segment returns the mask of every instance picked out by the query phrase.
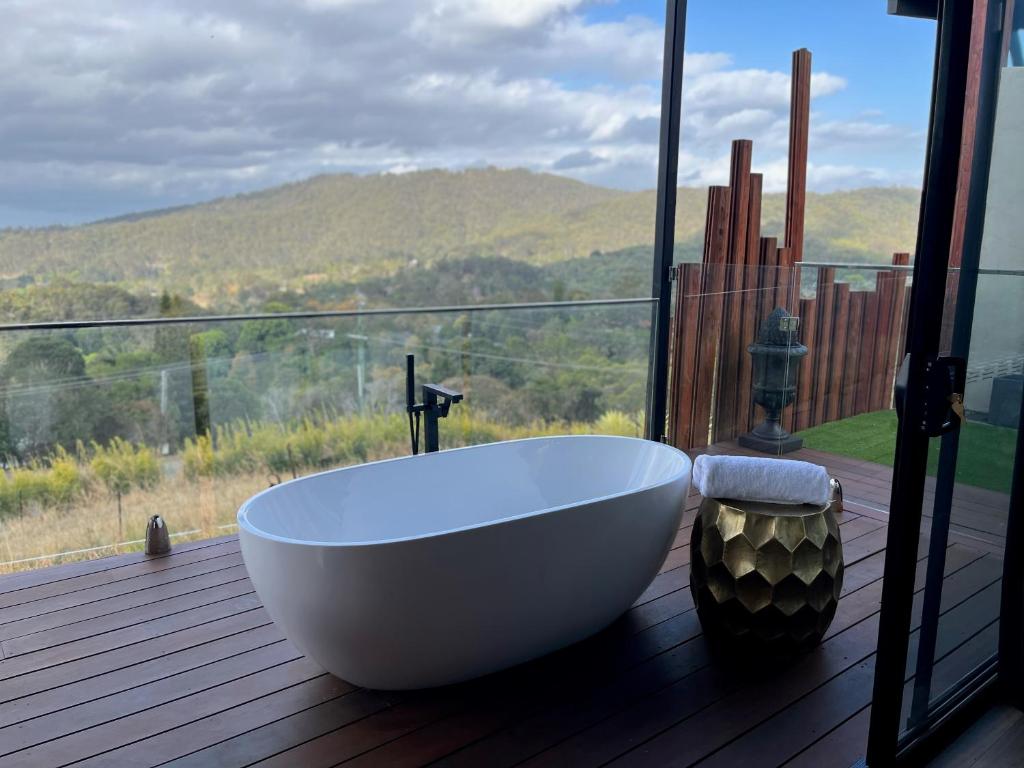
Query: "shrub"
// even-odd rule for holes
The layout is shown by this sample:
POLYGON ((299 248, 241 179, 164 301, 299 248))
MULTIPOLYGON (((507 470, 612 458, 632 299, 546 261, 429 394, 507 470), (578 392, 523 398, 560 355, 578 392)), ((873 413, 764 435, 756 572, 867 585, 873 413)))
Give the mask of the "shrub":
POLYGON ((123 529, 122 498, 130 491, 136 488, 151 488, 160 481, 160 466, 154 451, 146 446, 135 446, 120 438, 114 438, 106 447, 93 443, 93 456, 90 462, 90 468, 117 501, 118 523, 118 537, 123 540, 123 529))
POLYGON ((135 445, 117 436, 106 447, 93 443, 93 454, 90 464, 90 468, 112 494, 119 493, 123 495, 136 488, 152 488, 160 481, 160 466, 155 453, 151 448, 143 445, 135 445))
POLYGON ((182 454, 184 471, 187 478, 194 480, 200 477, 211 477, 214 472, 214 459, 210 435, 199 435, 194 438, 186 438, 182 454))
POLYGON ((83 495, 86 489, 86 479, 75 459, 60 447, 47 464, 37 460, 27 466, 14 469, 8 474, 0 474, 0 516, 22 513, 33 507, 66 507, 83 495))
POLYGON ((77 461, 62 448, 59 448, 51 461, 47 474, 49 483, 49 487, 47 495, 49 503, 53 505, 67 506, 82 495, 86 488, 85 478, 77 461))
POLYGON ((630 415, 620 411, 608 411, 601 416, 594 425, 595 434, 614 435, 632 437, 641 437, 644 424, 644 413, 630 415))

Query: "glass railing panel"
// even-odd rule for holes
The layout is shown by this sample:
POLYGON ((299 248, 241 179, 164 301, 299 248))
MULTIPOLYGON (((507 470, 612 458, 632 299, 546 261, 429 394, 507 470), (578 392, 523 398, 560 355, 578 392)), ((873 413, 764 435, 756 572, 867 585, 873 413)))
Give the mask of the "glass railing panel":
POLYGON ((792 266, 745 266, 684 264, 677 267, 670 408, 672 442, 697 452, 713 445, 715 451, 746 450, 778 457, 804 447, 822 464, 829 456, 876 464, 877 482, 849 489, 860 502, 880 511, 888 509, 887 488, 895 442, 896 420, 893 405, 894 382, 906 333, 906 313, 911 273, 905 265, 875 267, 831 266, 812 263, 792 266), (775 433, 774 442, 750 438, 775 433), (849 278, 864 271, 868 277, 849 278), (774 410, 769 419, 765 405, 774 410))
POLYGON ((416 355, 418 385, 433 381, 463 392, 465 397, 440 424, 441 449, 541 435, 592 433, 643 436, 649 383, 648 357, 654 302, 643 300, 617 303, 334 317, 237 319, 130 327, 119 325, 52 330, 20 330, 0 334, 3 475, 0 479, 0 572, 138 549, 149 516, 162 515, 175 541, 231 533, 239 503, 269 485, 311 472, 410 454, 410 438, 405 399, 405 354, 416 355))

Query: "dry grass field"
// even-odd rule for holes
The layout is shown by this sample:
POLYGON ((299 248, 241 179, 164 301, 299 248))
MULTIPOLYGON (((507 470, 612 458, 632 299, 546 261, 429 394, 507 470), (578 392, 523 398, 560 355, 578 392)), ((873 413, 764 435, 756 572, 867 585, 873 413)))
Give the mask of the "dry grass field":
POLYGON ((118 536, 117 500, 102 492, 93 493, 66 509, 51 508, 32 510, 25 514, 0 521, 0 573, 43 567, 71 561, 95 558, 141 549, 146 523, 151 515, 160 514, 166 522, 174 542, 211 537, 233 532, 236 512, 245 499, 269 484, 266 475, 249 475, 188 480, 180 476, 168 478, 152 489, 132 491, 122 498, 123 528, 118 536))

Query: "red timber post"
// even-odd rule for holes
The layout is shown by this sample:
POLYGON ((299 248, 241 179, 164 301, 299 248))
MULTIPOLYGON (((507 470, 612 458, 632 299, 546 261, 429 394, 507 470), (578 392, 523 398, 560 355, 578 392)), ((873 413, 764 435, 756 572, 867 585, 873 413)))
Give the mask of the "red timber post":
POLYGON ((741 336, 745 263, 748 234, 748 219, 750 204, 750 176, 752 145, 751 140, 735 140, 732 144, 730 179, 729 241, 726 257, 726 282, 718 384, 716 388, 716 398, 714 440, 735 438, 739 426, 743 423, 737 411, 740 357, 745 351, 741 336))

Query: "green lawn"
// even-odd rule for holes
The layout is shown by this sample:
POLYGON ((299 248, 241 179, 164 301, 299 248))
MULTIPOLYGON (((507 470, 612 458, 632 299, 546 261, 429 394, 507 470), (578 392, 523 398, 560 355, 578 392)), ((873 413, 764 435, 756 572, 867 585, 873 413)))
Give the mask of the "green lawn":
MULTIPOLYGON (((863 414, 809 429, 799 433, 806 447, 881 464, 891 467, 894 460, 897 420, 893 410, 863 414)), ((1010 492, 1016 439, 1016 430, 969 422, 962 429, 960 435, 957 475, 958 482, 1006 493, 1010 492)), ((940 440, 933 439, 930 443, 928 471, 931 476, 936 473, 940 440)))

